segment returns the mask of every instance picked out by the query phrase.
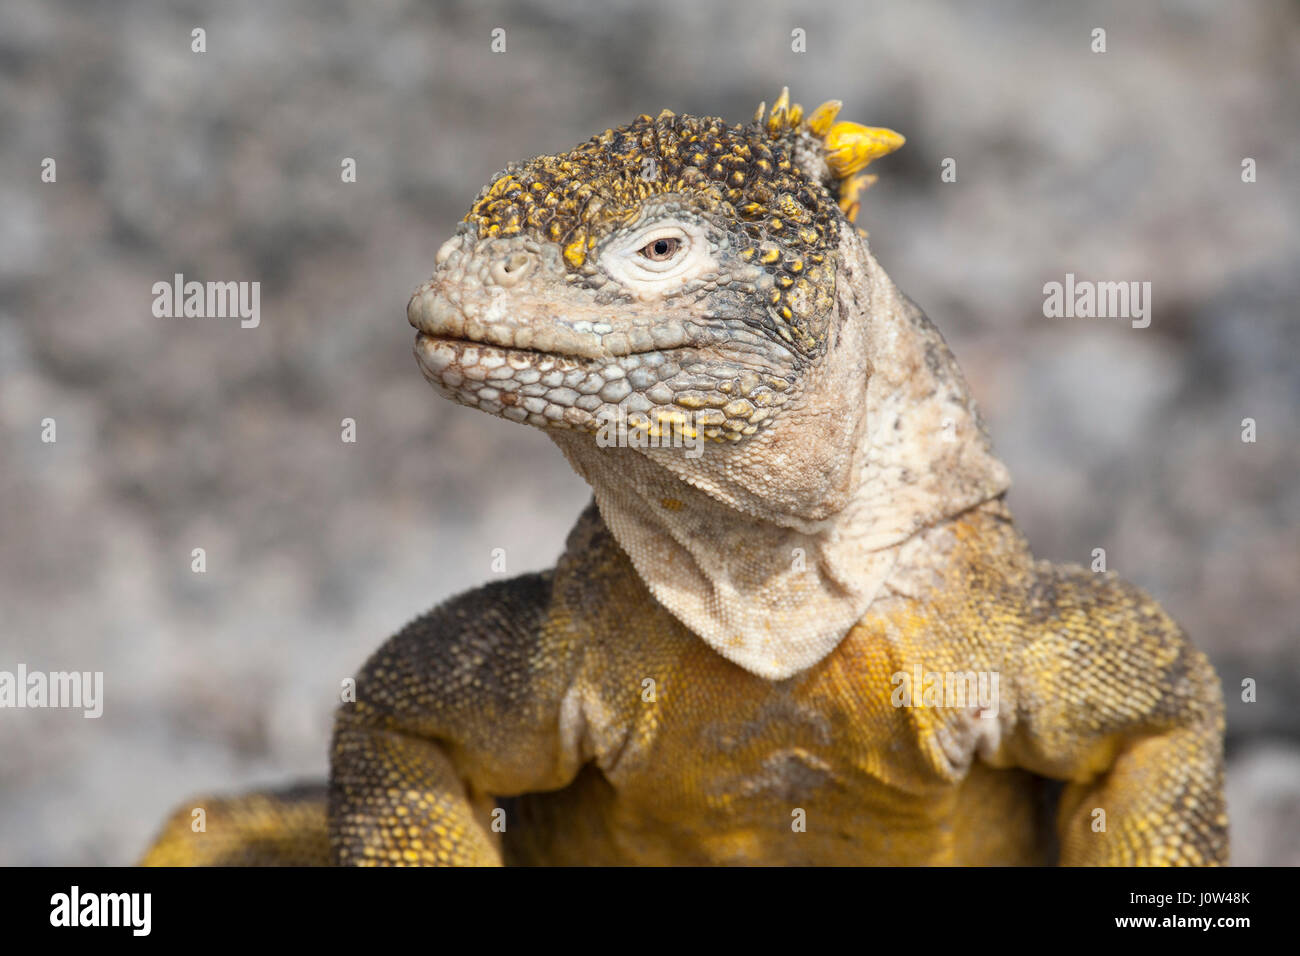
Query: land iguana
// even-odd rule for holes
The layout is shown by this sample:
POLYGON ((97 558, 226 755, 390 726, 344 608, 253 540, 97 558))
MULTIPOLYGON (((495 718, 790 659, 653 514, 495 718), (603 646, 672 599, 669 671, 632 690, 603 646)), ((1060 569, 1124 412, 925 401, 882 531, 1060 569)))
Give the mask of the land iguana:
POLYGON ((935 327, 890 281, 853 225, 868 163, 903 144, 897 133, 837 120, 838 101, 807 114, 785 94, 744 126, 664 112, 603 133, 569 152, 509 165, 484 188, 408 307, 419 367, 438 392, 456 402, 545 429, 595 494, 553 570, 493 583, 451 599, 389 639, 357 677, 357 699, 337 711, 328 788, 196 801, 177 811, 145 863, 528 864, 1215 864, 1227 861, 1221 688, 1209 663, 1151 598, 1111 575, 1035 561, 1003 501, 1008 485, 955 361, 935 327), (207 832, 192 832, 190 806, 207 808, 207 832))

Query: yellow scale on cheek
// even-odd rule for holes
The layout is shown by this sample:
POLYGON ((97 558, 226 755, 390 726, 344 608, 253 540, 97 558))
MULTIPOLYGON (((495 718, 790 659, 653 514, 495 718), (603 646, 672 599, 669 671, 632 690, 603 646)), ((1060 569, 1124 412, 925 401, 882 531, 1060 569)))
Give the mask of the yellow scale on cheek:
POLYGON ((574 268, 580 268, 585 262, 587 250, 587 241, 585 235, 580 229, 571 242, 564 247, 563 256, 567 263, 574 268))

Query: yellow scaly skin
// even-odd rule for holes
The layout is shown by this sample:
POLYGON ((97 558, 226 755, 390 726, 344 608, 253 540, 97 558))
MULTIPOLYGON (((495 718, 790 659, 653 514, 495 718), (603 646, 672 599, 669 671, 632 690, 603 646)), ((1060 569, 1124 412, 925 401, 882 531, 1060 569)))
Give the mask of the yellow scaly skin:
POLYGON ((164 824, 163 833, 140 862, 143 866, 297 866, 327 865, 330 860, 325 786, 311 785, 232 797, 203 797, 178 808, 164 824))
POLYGON ((511 168, 488 187, 411 307, 424 374, 447 396, 501 414, 518 407, 543 423, 596 492, 554 570, 487 586, 452 599, 392 637, 358 675, 358 700, 338 710, 328 792, 210 800, 207 832, 193 833, 188 808, 176 812, 144 863, 536 864, 1217 864, 1227 862, 1221 689, 1208 661, 1149 597, 1112 576, 1034 561, 1004 505, 1005 484, 951 357, 926 319, 900 296, 845 222, 857 208, 863 165, 902 143, 895 133, 835 122, 833 103, 805 117, 783 94, 772 117, 744 133, 669 115, 597 139, 586 150, 511 168), (657 315, 686 317, 669 357, 685 371, 723 368, 716 404, 698 378, 659 377, 673 393, 652 429, 705 436, 722 446, 706 467, 664 451, 595 448, 591 422, 558 385, 533 391, 547 406, 523 403, 537 377, 500 371, 485 394, 475 363, 499 350, 517 372, 637 370, 638 301, 657 315), (701 208, 704 219, 726 209, 763 228, 708 238, 714 279, 653 298, 627 296, 603 342, 590 338, 590 324, 563 328, 561 358, 511 338, 525 323, 532 336, 552 312, 602 321, 612 294, 602 256, 651 211, 655 222, 690 223, 701 208), (985 715, 973 700, 901 700, 902 674, 995 676, 998 691, 985 715), (762 301, 768 339, 735 332, 740 358, 719 350, 716 328, 744 301, 762 301), (719 163, 713 181, 690 173, 692 143, 713 137, 751 166, 719 163), (590 177, 603 157, 629 173, 564 207, 565 177, 590 177), (473 296, 514 305, 504 326, 489 327, 473 296), (653 150, 660 180, 635 180, 644 157, 627 136, 653 150), (691 424, 685 412, 729 403, 725 418, 691 424))
POLYGON ((775 684, 745 672, 704 645, 656 603, 592 509, 583 516, 555 572, 469 593, 407 627, 369 662, 360 680, 375 692, 366 703, 340 711, 335 747, 336 853, 346 863, 1034 864, 1053 861, 1050 779, 1068 781, 1054 818, 1064 864, 1221 863, 1226 849, 1216 741, 1223 731, 1217 681, 1207 662, 1150 599, 1112 577, 1034 563, 1001 505, 988 505, 934 534, 950 552, 941 587, 880 600, 832 655, 800 676, 775 684), (964 709, 893 707, 891 676, 920 662, 931 671, 986 670, 1007 674, 999 705, 1007 724, 1001 744, 984 755, 969 753, 983 720, 964 709), (516 795, 504 835, 491 833, 491 810, 502 802, 488 795, 516 795), (478 610, 487 599, 511 612, 509 626, 478 610), (1107 811, 1106 832, 1092 832, 1092 810, 1107 811), (655 701, 643 700, 644 679, 656 681, 655 701), (385 780, 420 781, 409 789, 387 789, 385 780), (806 814, 806 832, 791 827, 799 809, 806 814), (589 716, 577 727, 565 718, 578 710, 589 716), (525 632, 509 630, 531 616, 525 632))
MULTIPOLYGON (((776 685, 749 674, 706 647, 656 603, 592 509, 584 515, 554 573, 520 578, 464 594, 410 625, 370 660, 360 677, 361 700, 340 710, 334 751, 335 847, 339 862, 372 864, 641 863, 1037 864, 1054 861, 1054 828, 1063 864, 1212 864, 1226 861, 1220 750, 1223 720, 1217 681, 1208 663, 1149 598, 1112 577, 1034 562, 1001 505, 989 505, 936 533, 952 551, 943 586, 917 595, 889 595, 817 668, 776 685), (998 709, 1014 718, 999 748, 964 765, 948 756, 943 740, 967 741, 984 719, 948 708, 894 708, 890 676, 920 664, 930 671, 987 670, 1007 675, 998 709), (491 832, 492 809, 510 805, 491 795, 516 796, 504 834, 491 832), (578 704, 603 718, 575 728, 565 718, 578 704), (1051 780, 1068 782, 1053 814, 1051 780), (1094 809, 1107 812, 1107 830, 1093 832, 1094 809), (806 833, 791 829, 796 809, 806 812, 806 833), (655 701, 643 699, 646 676, 656 681, 655 701)), ((327 863, 323 796, 298 826, 286 826, 287 806, 256 796, 194 804, 209 807, 208 833, 191 833, 189 812, 180 811, 144 862, 151 864, 327 863), (278 832, 295 835, 277 849, 263 837, 278 832), (230 806, 243 806, 243 819, 221 815, 230 806)))

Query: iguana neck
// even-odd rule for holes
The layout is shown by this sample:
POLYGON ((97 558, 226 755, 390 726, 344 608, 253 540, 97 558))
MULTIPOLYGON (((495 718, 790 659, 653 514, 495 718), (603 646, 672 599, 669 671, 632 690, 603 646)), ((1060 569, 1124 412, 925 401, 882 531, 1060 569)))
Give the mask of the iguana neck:
POLYGON ((861 618, 895 566, 901 546, 916 533, 1004 493, 1010 482, 1004 466, 993 456, 960 371, 937 330, 895 287, 855 233, 846 226, 840 248, 837 333, 823 358, 807 369, 799 397, 784 409, 775 426, 737 444, 707 444, 702 456, 691 459, 680 449, 599 448, 588 434, 550 433, 577 471, 591 484, 602 517, 655 598, 716 651, 752 673, 775 680, 791 677, 822 660, 861 618))

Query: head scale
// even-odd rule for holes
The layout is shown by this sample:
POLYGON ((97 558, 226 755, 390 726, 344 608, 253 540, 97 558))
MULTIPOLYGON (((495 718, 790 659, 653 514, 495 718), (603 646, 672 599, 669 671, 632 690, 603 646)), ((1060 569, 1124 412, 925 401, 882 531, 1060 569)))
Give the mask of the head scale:
POLYGON ((856 219, 860 194, 876 177, 859 173, 873 160, 897 149, 905 139, 891 130, 835 120, 842 104, 830 100, 808 114, 783 89, 769 114, 761 103, 750 123, 736 127, 714 117, 697 118, 664 110, 655 118, 642 114, 627 126, 608 130, 569 152, 509 165, 480 193, 464 221, 477 226, 479 239, 525 235, 561 245, 566 266, 575 279, 595 272, 588 256, 603 236, 634 221, 644 202, 657 195, 676 194, 691 198, 698 212, 733 232, 741 258, 762 267, 774 280, 764 291, 769 328, 802 356, 813 355, 824 344, 817 320, 830 306, 834 289, 833 267, 826 259, 838 239, 839 222, 856 219))

